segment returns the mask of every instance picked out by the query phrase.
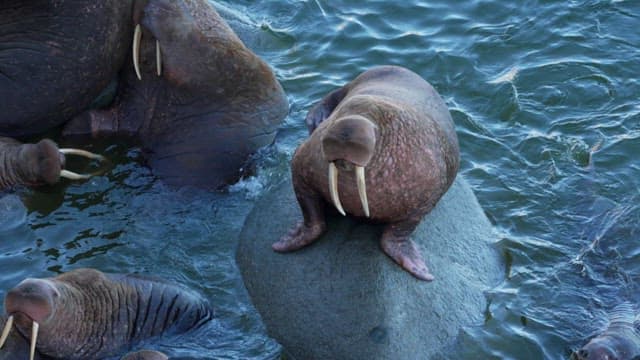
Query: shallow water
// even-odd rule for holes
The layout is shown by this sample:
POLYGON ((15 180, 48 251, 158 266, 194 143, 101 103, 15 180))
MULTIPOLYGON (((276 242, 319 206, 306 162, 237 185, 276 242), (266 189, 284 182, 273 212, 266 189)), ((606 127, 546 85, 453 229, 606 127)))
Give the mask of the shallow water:
POLYGON ((463 330, 462 344, 451 359, 563 359, 606 325, 606 312, 625 300, 639 304, 640 248, 639 242, 640 155, 640 32, 640 1, 417 1, 374 1, 279 0, 215 2, 249 46, 273 66, 289 97, 291 109, 274 146, 261 154, 259 174, 232 186, 227 193, 210 193, 192 189, 169 190, 141 165, 139 152, 120 145, 97 147, 115 162, 104 175, 84 183, 69 183, 35 191, 23 191, 0 200, 0 296, 26 276, 49 276, 78 267, 95 267, 108 272, 145 272, 182 282, 206 295, 217 310, 218 319, 194 335, 153 341, 153 346, 184 358, 265 359, 279 358, 280 346, 268 337, 249 301, 234 263, 236 236, 256 197, 283 177, 294 149, 307 134, 303 119, 310 106, 325 94, 375 64, 398 64, 412 69, 431 82, 447 102, 456 123, 461 149, 461 174, 471 183, 483 208, 500 233, 498 244, 507 261, 505 281, 487 292, 486 323, 463 330))

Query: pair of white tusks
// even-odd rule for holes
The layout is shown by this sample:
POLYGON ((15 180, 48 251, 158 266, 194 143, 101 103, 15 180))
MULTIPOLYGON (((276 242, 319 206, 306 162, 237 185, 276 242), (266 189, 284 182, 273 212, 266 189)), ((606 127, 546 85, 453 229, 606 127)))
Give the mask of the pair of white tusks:
MULTIPOLYGON (((32 331, 30 349, 30 360, 33 360, 35 356, 35 351, 37 339, 39 329, 39 325, 36 321, 32 321, 32 331)), ((6 323, 1 336, 0 337, 0 349, 3 347, 13 325, 13 316, 9 316, 6 323)))
MULTIPOLYGON (((337 210, 345 217, 346 214, 341 204, 338 192, 338 170, 334 162, 329 162, 329 188, 332 201, 337 210)), ((366 189, 365 174, 365 168, 360 166, 356 166, 355 169, 357 182, 357 186, 364 213, 366 217, 370 216, 366 189)))
MULTIPOLYGON (((91 152, 79 149, 66 148, 64 149, 59 149, 59 152, 65 155, 76 155, 86 157, 94 160, 103 161, 106 159, 102 155, 91 153, 91 152)), ((84 174, 78 174, 74 172, 67 170, 61 170, 60 176, 66 178, 73 180, 82 180, 89 179, 92 175, 84 174)))
MULTIPOLYGON (((139 64, 139 56, 140 44, 142 36, 142 29, 139 23, 135 28, 134 34, 133 45, 133 58, 134 68, 137 76, 139 80, 142 80, 139 64)), ((162 71, 161 55, 160 46, 158 40, 156 40, 156 65, 157 75, 161 77, 162 71)))

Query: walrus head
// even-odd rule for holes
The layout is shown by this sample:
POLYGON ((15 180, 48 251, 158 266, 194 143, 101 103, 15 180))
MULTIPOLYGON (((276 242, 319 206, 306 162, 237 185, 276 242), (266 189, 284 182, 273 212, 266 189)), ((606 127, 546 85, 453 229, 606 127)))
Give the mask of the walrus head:
POLYGON ((601 341, 593 341, 577 351, 572 355, 572 360, 596 360, 613 359, 617 359, 616 351, 612 348, 605 342, 601 341))
POLYGON ((65 164, 65 158, 64 154, 60 153, 55 143, 47 138, 35 144, 24 144, 20 149, 19 157, 20 163, 24 164, 22 177, 28 184, 53 184, 58 181, 62 170, 65 164))
POLYGON ((338 194, 338 166, 347 171, 355 168, 358 191, 365 216, 369 217, 369 212, 365 181, 365 169, 373 156, 378 134, 378 128, 371 120, 359 115, 351 115, 337 119, 330 125, 322 136, 322 155, 329 164, 329 188, 332 200, 334 205, 342 215, 345 215, 338 194))
POLYGON ((17 286, 8 292, 5 299, 5 309, 9 316, 6 323, 0 338, 0 348, 4 344, 14 322, 19 329, 31 329, 30 359, 34 358, 37 339, 40 324, 48 322, 52 318, 55 311, 55 301, 60 295, 57 289, 49 280, 43 279, 26 279, 17 286))
POLYGON ((53 184, 57 183, 60 177, 76 180, 88 179, 92 175, 80 174, 65 169, 66 159, 66 155, 77 155, 100 161, 105 161, 104 157, 84 150, 68 148, 69 149, 58 149, 56 143, 48 139, 45 139, 35 144, 23 144, 20 149, 19 156, 19 162, 23 164, 21 178, 30 185, 53 184))

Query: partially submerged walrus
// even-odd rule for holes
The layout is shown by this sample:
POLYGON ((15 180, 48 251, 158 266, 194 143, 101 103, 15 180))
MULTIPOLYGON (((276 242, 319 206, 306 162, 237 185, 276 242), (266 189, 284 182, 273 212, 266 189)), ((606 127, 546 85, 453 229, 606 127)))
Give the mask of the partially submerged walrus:
POLYGON ((129 138, 140 145, 155 175, 171 185, 218 189, 236 181, 251 168, 248 162, 257 150, 273 142, 279 125, 289 111, 285 93, 269 65, 246 46, 207 0, 142 0, 134 2, 133 15, 134 29, 132 47, 133 66, 127 66, 122 70, 116 98, 110 108, 91 110, 72 119, 63 130, 63 135, 84 137, 88 135, 95 137, 113 136, 129 138))
POLYGON ((7 293, 5 300, 5 310, 8 316, 0 341, 0 349, 11 334, 11 330, 14 325, 22 336, 30 341, 30 359, 34 358, 36 354, 46 357, 69 359, 99 359, 116 354, 145 339, 167 333, 179 333, 200 327, 212 318, 213 314, 208 302, 194 292, 161 280, 132 275, 105 274, 93 269, 78 269, 53 278, 41 279, 26 279, 7 293))
POLYGON ((274 250, 283 252, 296 250, 317 240, 326 229, 324 203, 331 202, 340 213, 369 218, 374 221, 387 224, 381 239, 382 248, 391 258, 416 277, 423 280, 433 279, 418 250, 409 237, 425 215, 431 210, 453 182, 459 166, 459 148, 453 122, 446 105, 431 85, 415 73, 403 68, 394 66, 381 66, 368 70, 346 85, 328 95, 310 110, 306 120, 311 133, 309 138, 297 148, 292 163, 293 187, 305 219, 273 245, 274 250))
POLYGON ((59 149, 55 143, 48 139, 44 139, 35 144, 24 144, 11 138, 0 137, 0 190, 20 185, 27 186, 36 186, 57 183, 61 177, 74 180, 87 179, 91 175, 79 174, 65 169, 65 155, 78 155, 97 160, 103 161, 105 157, 78 149, 59 149))
POLYGON ((624 303, 615 307, 610 315, 609 324, 605 331, 592 339, 584 346, 572 354, 571 359, 576 360, 640 360, 640 316, 630 303, 624 303))

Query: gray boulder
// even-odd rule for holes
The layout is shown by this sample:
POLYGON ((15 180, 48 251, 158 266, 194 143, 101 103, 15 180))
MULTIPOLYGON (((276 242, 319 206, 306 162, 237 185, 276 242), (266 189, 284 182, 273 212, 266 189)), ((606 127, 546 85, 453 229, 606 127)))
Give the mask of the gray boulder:
POLYGON ((431 357, 453 344, 462 327, 481 324, 486 305, 483 292, 500 281, 504 271, 500 256, 492 245, 496 240, 496 235, 468 184, 459 176, 431 213, 427 215, 413 236, 435 278, 432 283, 417 280, 394 263, 378 247, 382 226, 368 224, 330 212, 327 233, 315 243, 297 252, 282 254, 272 251, 271 245, 302 217, 289 180, 279 185, 260 199, 248 217, 241 233, 236 259, 251 298, 266 325, 269 335, 282 344, 288 354, 295 359, 423 359, 431 357))

